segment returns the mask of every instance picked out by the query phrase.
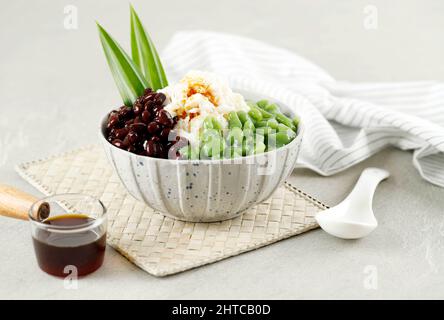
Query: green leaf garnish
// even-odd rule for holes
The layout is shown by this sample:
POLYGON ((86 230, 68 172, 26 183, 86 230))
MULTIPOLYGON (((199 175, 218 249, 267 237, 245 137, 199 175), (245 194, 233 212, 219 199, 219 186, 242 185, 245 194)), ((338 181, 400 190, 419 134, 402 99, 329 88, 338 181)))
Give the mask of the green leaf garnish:
POLYGON ((143 93, 148 84, 142 73, 127 54, 115 40, 97 23, 99 34, 103 49, 116 84, 125 105, 132 106, 133 102, 143 93))
POLYGON ((131 19, 131 46, 132 58, 134 62, 142 71, 149 85, 153 90, 157 90, 166 87, 168 84, 166 76, 158 54, 153 43, 144 28, 139 18, 132 5, 130 5, 131 19))

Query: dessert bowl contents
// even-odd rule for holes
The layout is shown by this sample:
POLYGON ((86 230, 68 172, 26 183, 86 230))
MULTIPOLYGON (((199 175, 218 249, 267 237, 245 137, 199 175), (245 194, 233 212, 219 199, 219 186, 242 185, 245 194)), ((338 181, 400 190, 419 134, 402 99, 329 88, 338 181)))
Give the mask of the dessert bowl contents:
POLYGON ((282 113, 278 105, 264 100, 256 102, 246 101, 241 94, 233 92, 225 80, 212 73, 199 71, 191 71, 180 81, 155 92, 148 87, 142 96, 138 97, 131 107, 123 106, 109 114, 106 127, 107 140, 115 146, 138 155, 168 159, 215 159, 241 157, 266 152, 290 143, 295 138, 299 121, 297 117, 291 119, 282 113))

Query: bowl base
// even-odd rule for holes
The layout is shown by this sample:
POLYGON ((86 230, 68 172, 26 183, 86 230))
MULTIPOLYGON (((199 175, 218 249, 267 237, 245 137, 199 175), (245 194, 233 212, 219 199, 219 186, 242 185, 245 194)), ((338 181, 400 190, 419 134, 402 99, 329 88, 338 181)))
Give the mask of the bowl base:
POLYGON ((246 211, 244 210, 231 215, 230 216, 217 219, 190 219, 180 218, 171 214, 159 211, 156 212, 158 212, 164 216, 175 220, 187 222, 198 223, 211 223, 224 221, 228 220, 233 219, 241 215, 246 211))

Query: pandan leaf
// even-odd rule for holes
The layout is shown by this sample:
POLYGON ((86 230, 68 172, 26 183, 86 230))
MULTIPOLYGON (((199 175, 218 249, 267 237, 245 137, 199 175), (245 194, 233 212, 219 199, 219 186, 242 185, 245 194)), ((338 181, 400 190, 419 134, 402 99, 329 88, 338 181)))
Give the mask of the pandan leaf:
POLYGON ((114 39, 97 23, 100 38, 104 52, 106 57, 114 79, 119 91, 125 105, 131 106, 136 99, 138 97, 143 94, 145 88, 149 86, 142 73, 137 66, 136 66, 128 55, 114 39))
POLYGON ((158 54, 153 43, 144 28, 137 14, 132 6, 130 6, 131 18, 131 44, 132 58, 134 62, 142 71, 149 85, 153 90, 157 90, 166 87, 168 84, 166 76, 158 54))

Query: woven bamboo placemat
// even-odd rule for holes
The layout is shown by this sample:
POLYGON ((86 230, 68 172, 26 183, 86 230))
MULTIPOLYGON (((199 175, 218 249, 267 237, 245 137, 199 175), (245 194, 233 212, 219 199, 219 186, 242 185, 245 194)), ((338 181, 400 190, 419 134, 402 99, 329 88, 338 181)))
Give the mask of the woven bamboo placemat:
POLYGON ((59 155, 18 165, 16 169, 21 176, 46 195, 58 193, 85 193, 99 197, 108 209, 108 243, 129 260, 152 275, 159 276, 169 275, 207 264, 270 244, 283 239, 308 231, 317 227, 314 217, 316 212, 326 209, 325 205, 287 183, 276 191, 270 199, 246 211, 242 216, 226 221, 214 223, 193 223, 180 221, 165 217, 128 194, 118 179, 100 146, 94 145, 59 155))

